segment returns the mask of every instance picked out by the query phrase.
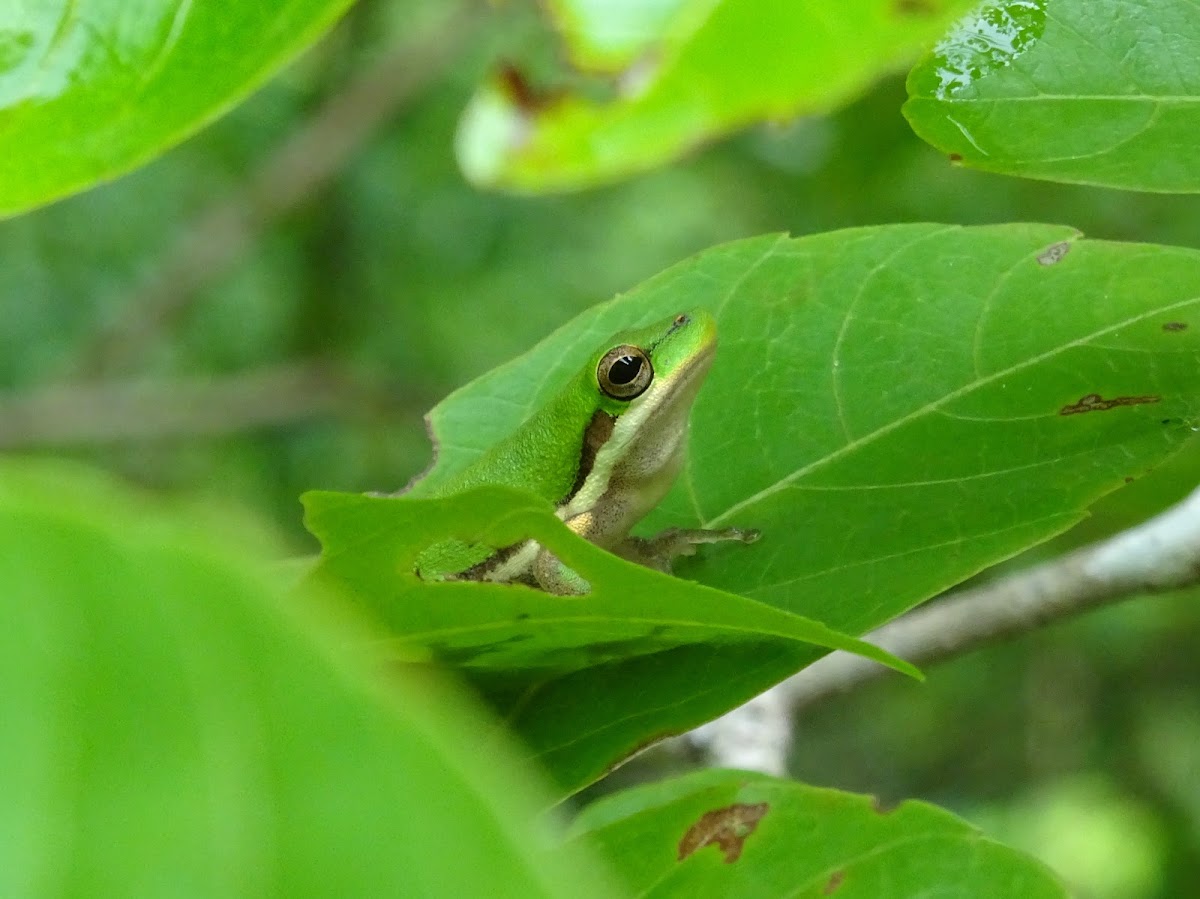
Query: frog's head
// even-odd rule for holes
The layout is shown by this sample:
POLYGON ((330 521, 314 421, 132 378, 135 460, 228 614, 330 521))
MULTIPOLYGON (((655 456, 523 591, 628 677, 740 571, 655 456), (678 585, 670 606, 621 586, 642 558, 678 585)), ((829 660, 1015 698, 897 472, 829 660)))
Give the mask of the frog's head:
POLYGON ((717 342, 715 319, 705 311, 698 310, 690 313, 682 313, 653 325, 615 335, 595 356, 593 372, 601 409, 618 418, 632 413, 643 425, 650 419, 665 415, 672 410, 682 409, 685 415, 713 361, 717 342))

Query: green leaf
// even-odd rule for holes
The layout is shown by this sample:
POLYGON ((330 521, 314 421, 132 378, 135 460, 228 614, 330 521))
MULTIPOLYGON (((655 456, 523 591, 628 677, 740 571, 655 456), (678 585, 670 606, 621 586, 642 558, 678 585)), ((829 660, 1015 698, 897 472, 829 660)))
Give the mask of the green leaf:
POLYGON ((580 65, 617 73, 614 97, 603 101, 576 94, 537 98, 513 86, 513 78, 499 75, 481 87, 463 115, 456 143, 460 165, 468 178, 477 185, 516 191, 543 192, 577 189, 614 181, 665 164, 702 143, 762 120, 778 120, 830 111, 862 92, 876 77, 903 64, 941 32, 952 17, 968 7, 966 0, 822 0, 783 4, 774 0, 695 0, 648 4, 614 19, 606 5, 590 0, 557 0, 549 6, 566 36, 570 53, 580 65))
POLYGON ((664 38, 666 31, 685 32, 695 27, 696 20, 708 15, 720 0, 641 0, 635 3, 613 3, 609 0, 546 0, 545 9, 560 30, 572 62, 581 69, 618 74, 664 38))
POLYGON ((17 213, 122 174, 177 143, 249 94, 277 69, 315 40, 348 8, 352 0, 281 0, 269 3, 194 3, 189 0, 82 0, 66 3, 8 3, 0 14, 0 217, 17 213))
POLYGON ((1067 891, 1041 863, 988 839, 968 823, 930 804, 908 800, 894 809, 883 809, 870 797, 817 788, 747 772, 712 770, 629 790, 598 801, 582 812, 572 829, 572 843, 600 850, 624 879, 631 894, 646 897, 819 897, 835 895, 840 899, 892 899, 935 895, 962 896, 997 895, 1062 899, 1067 891))
POLYGON ((990 171, 1027 177, 1149 191, 1200 192, 1200 155, 1192 151, 1200 137, 1200 16, 1191 0, 1003 0, 988 3, 958 24, 910 73, 905 114, 918 135, 963 164, 990 171))
POLYGON ((490 487, 435 501, 314 492, 304 495, 307 527, 322 540, 323 555, 314 576, 332 580, 387 629, 386 651, 396 660, 414 662, 434 658, 459 669, 528 745, 532 755, 566 792, 577 790, 650 739, 677 732, 731 706, 747 687, 710 679, 710 661, 716 657, 744 659, 761 687, 820 655, 813 647, 842 648, 918 676, 916 669, 877 648, 781 609, 633 565, 601 550, 570 532, 544 501, 517 491, 490 487), (418 552, 451 536, 501 547, 536 537, 592 585, 586 596, 555 596, 520 585, 462 582, 425 583, 412 574, 418 552), (764 680, 760 669, 764 659, 783 665, 764 680), (689 708, 701 684, 702 712, 689 708), (650 715, 638 714, 639 704, 653 703, 650 715))
MULTIPOLYGON (((581 315, 527 353, 455 392, 429 414, 439 451, 430 479, 446 478, 519 424, 610 334, 698 306, 716 314, 721 340, 714 368, 693 409, 688 463, 675 489, 642 527, 734 525, 761 528, 764 537, 751 547, 727 547, 678 564, 680 575, 817 620, 845 633, 862 633, 989 566, 1072 526, 1091 502, 1144 472, 1183 444, 1200 419, 1200 252, 1085 240, 1068 228, 1036 224, 973 228, 907 225, 857 229, 795 239, 767 236, 716 247, 581 315)), ((565 787, 577 786, 638 745, 713 717, 815 658, 815 651, 764 644, 690 650, 685 647, 552 680, 538 690, 536 709, 514 712, 514 725, 565 787)))
POLYGON ((675 488, 639 531, 649 533, 667 526, 743 526, 763 529, 760 543, 679 563, 685 575, 814 618, 842 631, 862 631, 1080 519, 1087 505, 1172 453, 1200 423, 1200 251, 1086 240, 1069 228, 1045 225, 962 227, 924 224, 852 229, 796 239, 770 235, 712 248, 573 320, 532 350, 448 396, 428 416, 440 450, 429 480, 451 476, 530 414, 610 334, 697 306, 716 315, 721 336, 716 363, 692 411, 688 462, 675 488))
POLYGON ((471 672, 499 672, 510 685, 516 673, 564 673, 688 645, 781 640, 855 652, 919 677, 917 670, 877 648, 814 622, 749 599, 696 585, 622 560, 577 537, 556 517, 550 504, 527 493, 496 487, 469 491, 438 501, 327 492, 305 493, 306 525, 322 542, 323 552, 314 576, 331 578, 389 628, 390 645, 402 659, 435 658, 471 672), (418 554, 428 546, 454 537, 500 548, 535 538, 592 586, 587 596, 556 596, 526 586, 463 581, 423 582, 415 573, 418 554))
POLYGON ((290 595, 226 544, 264 545, 259 537, 210 512, 183 508, 172 516, 76 468, 6 464, 0 468, 0 610, 0 713, 5 735, 0 744, 0 896, 80 896, 547 896, 604 895, 584 858, 556 859, 549 838, 531 823, 546 800, 522 777, 520 764, 495 727, 446 685, 431 677, 378 680, 379 659, 368 665, 346 646, 370 644, 370 633, 326 600, 290 595))

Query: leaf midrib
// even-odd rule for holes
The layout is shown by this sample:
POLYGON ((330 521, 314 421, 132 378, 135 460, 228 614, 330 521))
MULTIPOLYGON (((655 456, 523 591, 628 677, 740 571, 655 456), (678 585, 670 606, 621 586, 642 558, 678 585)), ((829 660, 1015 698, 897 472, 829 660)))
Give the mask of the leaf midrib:
POLYGON ((1086 345, 1098 338, 1152 317, 1197 303, 1200 295, 1152 309, 1125 319, 981 378, 977 378, 923 406, 851 441, 838 449, 826 454, 799 468, 745 499, 734 504, 700 526, 712 528, 739 515, 743 510, 764 500, 784 489, 806 475, 838 460, 923 416, 988 384, 1015 374, 1029 367, 1049 360, 1071 349, 1086 345))

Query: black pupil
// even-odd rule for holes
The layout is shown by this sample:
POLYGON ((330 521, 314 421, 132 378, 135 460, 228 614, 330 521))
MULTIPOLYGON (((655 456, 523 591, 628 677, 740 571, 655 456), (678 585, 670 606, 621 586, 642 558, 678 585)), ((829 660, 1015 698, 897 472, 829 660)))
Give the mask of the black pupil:
POLYGON ((642 359, 634 356, 626 355, 615 359, 609 370, 609 380, 616 385, 627 385, 637 377, 642 365, 642 359))

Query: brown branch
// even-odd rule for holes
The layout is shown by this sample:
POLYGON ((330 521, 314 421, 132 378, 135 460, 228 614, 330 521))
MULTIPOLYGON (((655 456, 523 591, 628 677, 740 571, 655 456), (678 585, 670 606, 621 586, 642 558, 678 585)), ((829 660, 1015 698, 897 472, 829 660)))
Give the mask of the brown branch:
POLYGON ((198 292, 222 276, 248 250, 272 221, 303 204, 335 176, 365 141, 404 103, 443 72, 474 31, 477 17, 471 5, 457 5, 434 25, 399 45, 353 79, 304 123, 238 187, 198 214, 165 253, 152 274, 130 298, 118 319, 100 332, 80 351, 73 375, 84 378, 131 368, 162 332, 184 314, 198 292))

